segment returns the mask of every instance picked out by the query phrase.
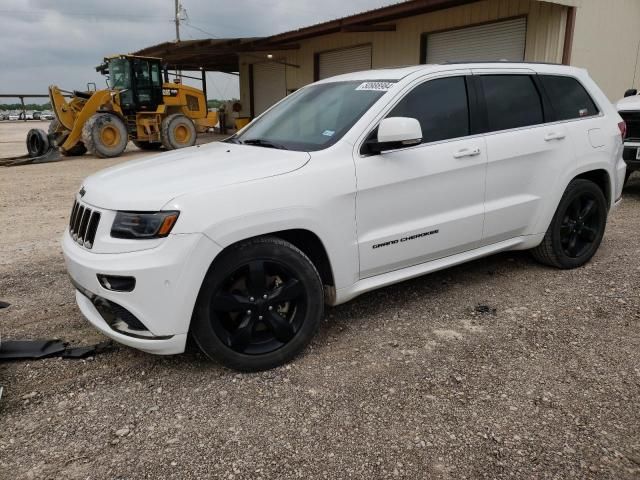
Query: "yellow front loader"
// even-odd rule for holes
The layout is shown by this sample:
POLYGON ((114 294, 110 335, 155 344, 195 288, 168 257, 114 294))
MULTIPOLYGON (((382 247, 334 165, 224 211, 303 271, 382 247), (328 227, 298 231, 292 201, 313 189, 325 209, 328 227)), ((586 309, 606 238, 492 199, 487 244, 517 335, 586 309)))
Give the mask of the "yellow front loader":
POLYGON ((174 149, 195 145, 197 134, 217 125, 217 113, 208 111, 205 97, 202 90, 175 82, 169 82, 167 72, 162 69, 160 58, 118 55, 106 58, 96 70, 107 76, 109 88, 103 90, 66 92, 55 86, 49 87, 50 102, 57 118, 50 123, 48 134, 38 129, 31 130, 27 137, 27 148, 33 164, 61 159, 60 154, 70 156, 81 155, 87 152, 102 158, 115 157, 123 153, 129 140, 143 150, 174 149))

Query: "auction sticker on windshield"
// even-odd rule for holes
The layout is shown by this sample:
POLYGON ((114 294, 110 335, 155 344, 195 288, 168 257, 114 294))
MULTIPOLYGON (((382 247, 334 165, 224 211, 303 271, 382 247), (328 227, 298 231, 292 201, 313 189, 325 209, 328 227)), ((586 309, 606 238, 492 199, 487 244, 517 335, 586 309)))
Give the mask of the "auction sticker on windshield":
POLYGON ((393 82, 382 82, 378 81, 376 82, 364 82, 359 85, 355 90, 378 91, 387 91, 393 86, 393 82))

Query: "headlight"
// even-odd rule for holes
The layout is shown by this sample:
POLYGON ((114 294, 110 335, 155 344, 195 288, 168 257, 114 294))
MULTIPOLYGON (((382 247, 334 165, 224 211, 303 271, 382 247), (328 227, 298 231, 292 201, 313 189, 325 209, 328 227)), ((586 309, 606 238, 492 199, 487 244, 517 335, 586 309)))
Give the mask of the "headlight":
POLYGON ((152 213, 146 212, 130 212, 118 211, 111 229, 111 236, 115 238, 132 239, 146 239, 167 237, 175 224, 179 215, 179 211, 165 211, 152 213))

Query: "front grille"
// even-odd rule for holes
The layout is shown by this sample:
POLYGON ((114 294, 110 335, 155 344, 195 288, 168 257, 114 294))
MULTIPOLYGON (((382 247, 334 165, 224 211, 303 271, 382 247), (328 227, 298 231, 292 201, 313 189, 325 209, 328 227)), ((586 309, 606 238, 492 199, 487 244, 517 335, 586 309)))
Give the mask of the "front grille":
POLYGON ((90 250, 93 245, 98 227, 101 215, 100 213, 82 205, 76 200, 73 206, 69 223, 69 232, 73 239, 79 244, 90 250))
POLYGON ((640 112, 620 112, 620 116, 622 117, 626 124, 627 128, 627 135, 625 139, 627 141, 640 141, 640 112))

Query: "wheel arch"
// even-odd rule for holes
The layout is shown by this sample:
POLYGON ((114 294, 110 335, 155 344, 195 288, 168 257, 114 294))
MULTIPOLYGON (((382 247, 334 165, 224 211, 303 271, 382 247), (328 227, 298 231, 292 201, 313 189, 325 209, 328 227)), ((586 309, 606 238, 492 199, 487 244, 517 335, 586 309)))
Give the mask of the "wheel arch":
POLYGON ((595 169, 593 170, 585 171, 575 176, 571 181, 579 179, 583 179, 591 181, 597 185, 603 193, 605 197, 607 205, 607 209, 610 210, 612 202, 612 184, 611 175, 604 169, 595 169))
MULTIPOLYGON (((547 231, 559 204, 570 183, 575 180, 580 179, 585 179, 593 182, 600 188, 604 195, 608 211, 610 211, 612 204, 612 199, 614 188, 611 182, 613 177, 603 166, 599 165, 591 168, 575 171, 566 177, 561 188, 555 189, 553 195, 549 198, 541 216, 539 217, 530 233, 535 234, 543 234, 547 231)), ((526 247, 529 248, 529 243, 526 247)))
MULTIPOLYGON (((220 255, 238 245, 256 238, 267 237, 275 237, 291 243, 308 257, 317 269, 322 281, 325 286, 335 287, 334 275, 331 262, 326 248, 319 236, 311 230, 300 228, 293 228, 289 229, 281 230, 267 232, 237 240, 223 248, 216 258, 220 258, 220 255)), ((216 261, 215 258, 212 263, 212 268, 216 261)))

